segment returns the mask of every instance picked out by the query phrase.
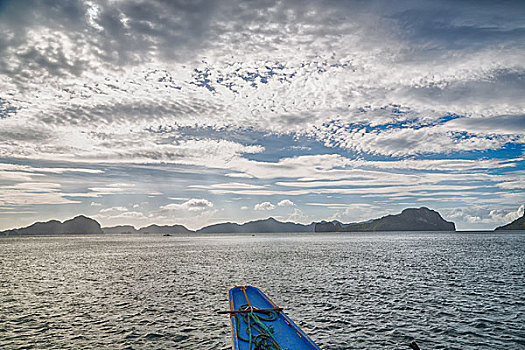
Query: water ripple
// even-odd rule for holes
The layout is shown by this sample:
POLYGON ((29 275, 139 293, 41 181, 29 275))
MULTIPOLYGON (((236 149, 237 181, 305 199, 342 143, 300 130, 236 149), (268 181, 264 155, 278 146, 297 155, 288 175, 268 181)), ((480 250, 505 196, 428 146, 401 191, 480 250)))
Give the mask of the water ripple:
POLYGON ((253 284, 265 290, 324 349, 409 349, 404 345, 414 339, 424 349, 517 349, 525 347, 525 258, 525 234, 472 234, 401 233, 397 234, 250 235, 182 236, 134 236, 14 237, 0 238, 0 348, 69 349, 231 349, 229 317, 215 313, 227 308, 227 291, 232 285, 253 284))

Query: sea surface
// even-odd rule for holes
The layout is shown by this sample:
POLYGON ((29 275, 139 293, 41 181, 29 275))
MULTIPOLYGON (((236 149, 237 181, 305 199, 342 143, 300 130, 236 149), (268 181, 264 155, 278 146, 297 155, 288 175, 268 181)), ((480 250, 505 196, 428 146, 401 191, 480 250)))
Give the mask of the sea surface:
POLYGON ((406 344, 414 339, 422 349, 525 349, 525 233, 397 233, 193 235, 142 235, 0 237, 0 349, 231 349, 230 318, 216 312, 228 309, 227 290, 234 285, 252 284, 262 289, 308 334, 324 349, 409 349, 406 344))

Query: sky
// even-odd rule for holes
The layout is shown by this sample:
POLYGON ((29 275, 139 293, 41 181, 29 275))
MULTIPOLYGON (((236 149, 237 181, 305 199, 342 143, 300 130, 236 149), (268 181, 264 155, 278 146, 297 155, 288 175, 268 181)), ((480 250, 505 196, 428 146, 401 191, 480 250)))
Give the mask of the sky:
POLYGON ((80 214, 94 218, 104 226, 130 224, 140 228, 151 224, 182 224, 194 229, 222 221, 242 222, 269 217, 303 223, 322 220, 357 222, 397 213, 408 207, 429 207, 463 230, 492 229, 522 216, 525 202, 525 1, 301 1, 71 0, 0 1, 0 230, 52 219, 65 220, 80 214))

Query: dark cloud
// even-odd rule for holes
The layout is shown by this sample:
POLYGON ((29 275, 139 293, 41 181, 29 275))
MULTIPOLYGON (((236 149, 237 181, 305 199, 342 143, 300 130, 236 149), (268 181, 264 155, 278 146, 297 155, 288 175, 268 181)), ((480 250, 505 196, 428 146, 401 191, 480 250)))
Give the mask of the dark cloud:
POLYGON ((207 45, 207 34, 212 13, 215 7, 214 2, 200 1, 189 2, 183 1, 149 1, 145 2, 135 1, 129 1, 121 3, 105 3, 99 7, 99 12, 93 19, 102 30, 97 31, 92 43, 97 48, 102 59, 121 64, 134 63, 148 61, 155 55, 171 59, 183 59, 196 53, 198 49, 207 45))
POLYGON ((34 78, 55 77, 66 75, 72 75, 77 76, 89 67, 87 62, 78 49, 85 43, 83 30, 86 22, 85 15, 86 4, 78 1, 6 1, 0 9, 0 30, 2 34, 0 38, 0 73, 7 75, 21 89, 27 88, 27 82, 34 82, 34 78), (63 38, 53 34, 59 32, 66 36, 70 37, 75 46, 72 52, 66 52, 63 38))
MULTIPOLYGON (((524 25, 521 2, 492 3, 488 2, 404 1, 394 3, 379 1, 203 1, 131 0, 125 1, 34 0, 4 2, 0 14, 0 30, 5 33, 0 39, 0 72, 17 85, 27 103, 17 105, 26 117, 49 125, 95 128, 105 125, 117 128, 126 123, 135 129, 146 127, 170 127, 177 124, 207 126, 246 125, 259 130, 294 132, 339 118, 344 122, 366 121, 381 124, 403 116, 394 116, 383 107, 399 103, 414 115, 420 112, 430 114, 437 121, 444 113, 469 114, 518 114, 525 88, 523 67, 516 61, 522 46, 524 25), (167 70, 166 75, 136 76, 150 69, 144 62, 167 70), (378 117, 354 112, 365 106, 374 106, 378 117), (500 61, 496 44, 505 48, 500 61)), ((385 140, 381 147, 410 149, 412 145, 427 142, 421 135, 412 139, 400 133, 385 140)), ((362 141, 350 140, 342 133, 336 135, 352 146, 362 141)))
POLYGON ((446 123, 447 126, 472 132, 479 133, 481 132, 488 133, 525 134, 525 117, 524 113, 519 115, 505 115, 488 118, 458 118, 446 123))
POLYGON ((487 72, 485 76, 479 77, 465 81, 458 79, 454 82, 449 82, 444 86, 438 86, 431 84, 426 86, 403 90, 403 94, 414 96, 421 100, 426 100, 430 104, 441 104, 445 106, 450 106, 450 110, 454 110, 458 108, 457 104, 467 105, 473 109, 478 105, 484 105, 492 102, 495 106, 500 105, 507 105, 512 107, 515 102, 521 100, 521 96, 525 93, 525 72, 518 72, 505 69, 491 72, 487 72))
POLYGON ((396 2, 397 9, 390 5, 388 17, 394 19, 401 30, 402 35, 428 48, 435 46, 446 49, 457 49, 464 50, 470 47, 477 47, 504 43, 523 44, 522 40, 525 29, 523 18, 525 14, 525 3, 521 1, 504 1, 495 3, 491 1, 405 1, 400 3, 396 2))
POLYGON ((191 100, 186 100, 167 102, 159 102, 143 100, 134 102, 124 103, 114 103, 96 104, 89 106, 71 106, 60 112, 43 116, 39 119, 43 122, 50 125, 66 125, 87 127, 105 124, 117 124, 127 122, 138 122, 138 126, 141 122, 146 123, 150 122, 152 126, 157 126, 159 118, 172 118, 174 125, 179 118, 191 116, 198 116, 202 114, 219 113, 223 107, 216 105, 204 100, 193 99, 191 100))
POLYGON ((21 82, 43 75, 55 76, 71 74, 76 75, 88 69, 94 69, 101 64, 109 64, 114 70, 130 64, 150 61, 154 57, 160 56, 171 59, 184 59, 197 53, 199 48, 205 46, 208 42, 207 35, 210 19, 215 7, 211 1, 129 1, 121 2, 99 1, 92 8, 88 2, 70 0, 54 1, 6 1, 0 9, 0 29, 3 34, 0 38, 0 71, 21 82), (63 52, 66 45, 72 46, 75 57, 69 57, 63 52), (69 43, 61 42, 61 37, 53 37, 54 32, 59 32, 69 39, 69 43), (34 37, 45 33, 45 29, 49 31, 49 36, 42 38, 34 37), (94 58, 98 58, 99 62, 88 62, 94 58))
POLYGON ((197 58, 206 48, 218 47, 235 54, 235 48, 252 46, 253 49, 278 50, 281 44, 292 43, 299 47, 323 43, 325 49, 330 49, 330 43, 342 34, 361 33, 362 45, 375 42, 373 31, 386 34, 390 32, 424 46, 423 52, 433 45, 445 50, 490 45, 523 45, 524 26, 523 19, 525 4, 519 1, 494 4, 493 2, 406 1, 391 3, 379 1, 326 1, 239 1, 133 0, 120 2, 101 0, 90 3, 79 0, 4 1, 0 11, 0 28, 4 34, 0 40, 1 61, 4 71, 13 74, 20 73, 24 67, 30 67, 33 74, 38 74, 40 70, 50 75, 71 74, 75 75, 94 66, 87 63, 90 57, 67 57, 62 48, 37 50, 29 45, 31 29, 46 28, 63 32, 80 51, 100 60, 99 64, 110 64, 115 68, 159 58, 181 61, 197 58))
POLYGON ((36 143, 42 143, 47 142, 51 139, 55 137, 50 131, 41 129, 29 128, 19 129, 0 130, 0 139, 7 143, 11 143, 19 141, 28 141, 36 143))

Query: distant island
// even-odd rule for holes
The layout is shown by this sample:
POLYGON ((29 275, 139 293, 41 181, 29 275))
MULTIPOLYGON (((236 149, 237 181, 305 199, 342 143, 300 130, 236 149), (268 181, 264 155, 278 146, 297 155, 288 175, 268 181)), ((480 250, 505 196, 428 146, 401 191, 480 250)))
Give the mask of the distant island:
POLYGON ((314 232, 315 223, 307 225, 289 222, 281 222, 271 217, 264 220, 259 220, 248 222, 243 224, 231 223, 230 222, 211 225, 200 229, 195 232, 199 233, 267 233, 290 232, 314 232))
POLYGON ((373 220, 362 223, 355 223, 342 226, 337 229, 338 232, 359 232, 382 231, 455 231, 455 223, 444 220, 438 212, 424 207, 420 208, 412 208, 404 209, 400 214, 394 215, 389 215, 373 220))
POLYGON ((102 234, 104 233, 100 225, 97 221, 82 215, 80 215, 72 219, 61 222, 56 220, 52 220, 45 222, 37 222, 27 227, 0 232, 5 235, 37 235, 48 234, 52 235, 63 234, 102 234))
POLYGON ((196 232, 188 229, 182 225, 169 225, 161 226, 153 224, 146 227, 141 228, 137 230, 134 226, 128 225, 117 226, 111 227, 104 227, 102 230, 107 234, 165 234, 192 233, 196 232))
MULTIPOLYGON (((69 234, 167 234, 212 233, 251 233, 308 232, 362 232, 385 231, 455 231, 455 223, 444 220, 438 212, 427 208, 426 207, 404 209, 400 214, 386 216, 364 222, 344 224, 338 221, 328 221, 314 222, 308 225, 290 222, 281 222, 271 217, 266 219, 252 221, 242 224, 229 222, 210 225, 195 231, 189 229, 182 225, 151 225, 138 229, 131 225, 124 225, 109 227, 102 227, 97 221, 82 215, 63 222, 55 220, 44 222, 38 222, 26 227, 4 231, 0 233, 4 235, 46 235, 69 234)), ((497 229, 505 230, 520 224, 522 230, 525 219, 523 217, 510 224, 497 229)))
POLYGON ((498 227, 495 229, 496 231, 503 230, 525 230, 525 212, 521 217, 508 224, 498 227))

